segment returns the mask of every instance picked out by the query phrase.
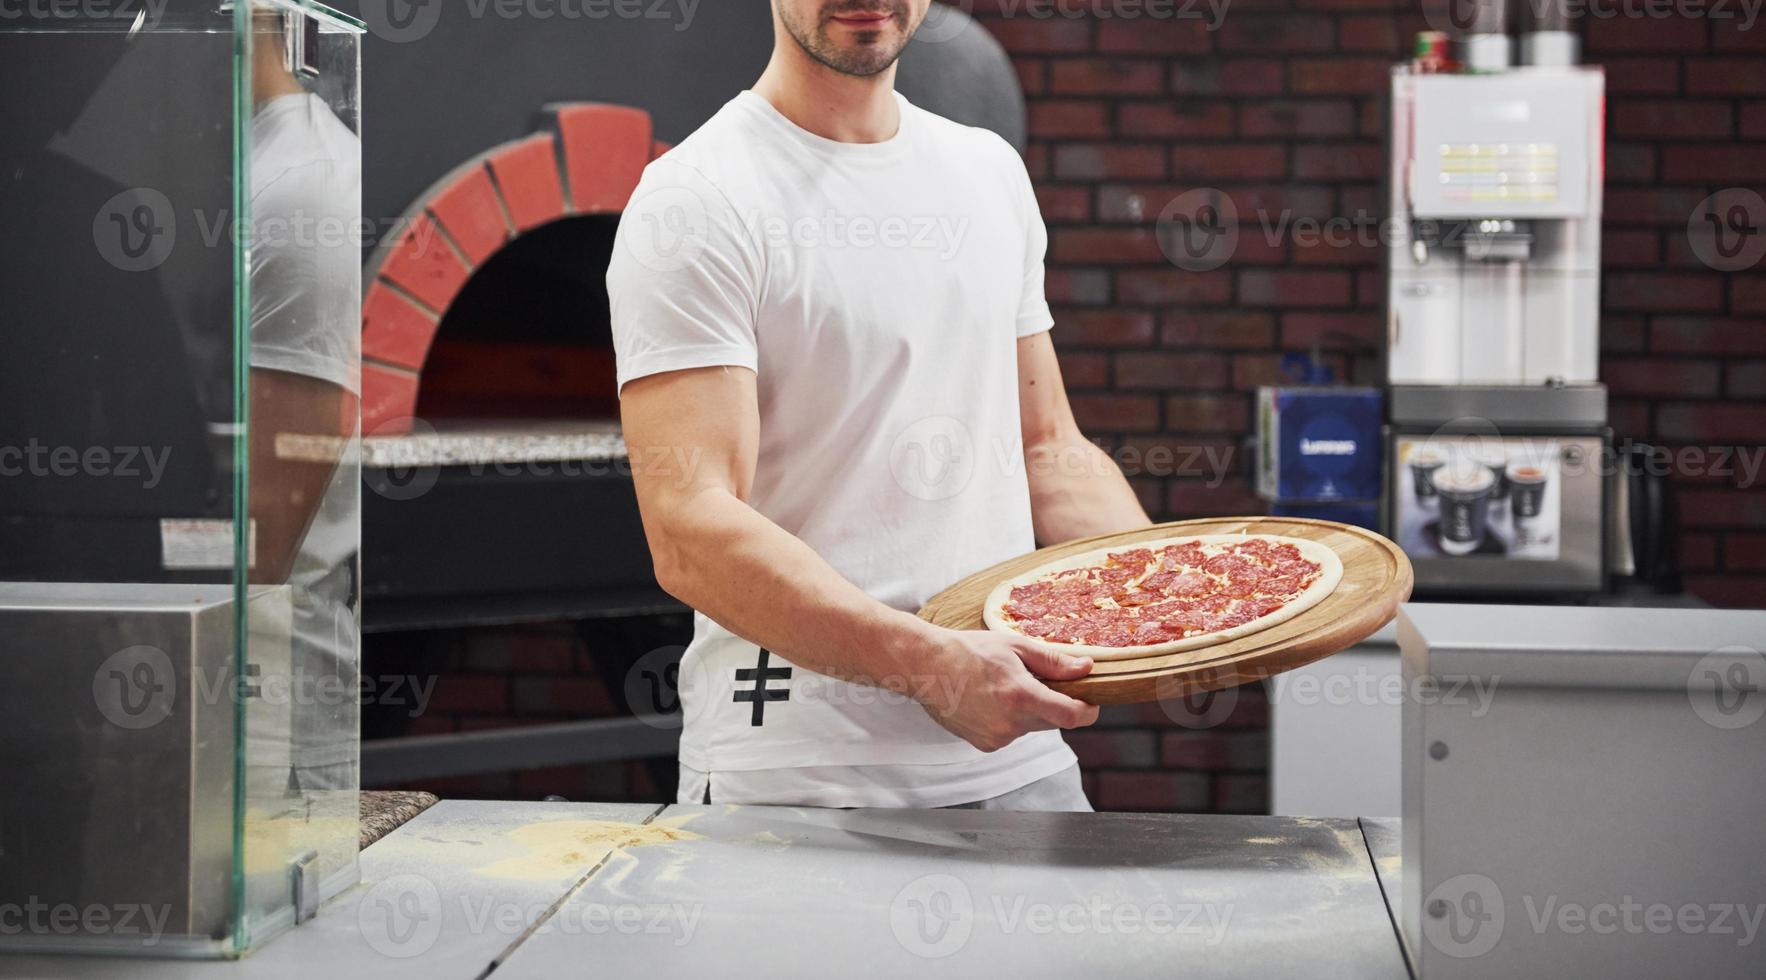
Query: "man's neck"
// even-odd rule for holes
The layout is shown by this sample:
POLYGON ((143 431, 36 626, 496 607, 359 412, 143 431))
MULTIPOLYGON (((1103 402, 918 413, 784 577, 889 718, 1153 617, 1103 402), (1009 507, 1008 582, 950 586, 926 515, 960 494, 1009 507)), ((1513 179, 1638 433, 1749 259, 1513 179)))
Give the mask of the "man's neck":
POLYGON ((771 61, 752 89, 798 127, 823 138, 848 143, 878 143, 892 138, 900 127, 900 110, 892 88, 897 66, 893 65, 873 76, 857 77, 840 73, 812 59, 788 36, 776 43, 771 61))
POLYGON ((305 90, 294 77, 281 67, 279 55, 272 55, 274 62, 261 56, 254 62, 253 83, 253 93, 254 111, 259 110, 270 101, 286 95, 303 94, 305 90))

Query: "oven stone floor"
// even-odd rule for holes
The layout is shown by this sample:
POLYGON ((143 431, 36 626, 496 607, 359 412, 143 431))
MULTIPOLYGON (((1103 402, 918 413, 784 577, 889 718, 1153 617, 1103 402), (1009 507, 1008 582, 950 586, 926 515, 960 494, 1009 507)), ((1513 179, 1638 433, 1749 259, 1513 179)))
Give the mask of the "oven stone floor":
POLYGON ((500 420, 485 422, 450 422, 432 427, 420 425, 421 431, 399 436, 367 436, 362 441, 362 465, 379 468, 469 465, 571 461, 609 461, 626 459, 627 452, 617 420, 568 420, 522 421, 500 420))

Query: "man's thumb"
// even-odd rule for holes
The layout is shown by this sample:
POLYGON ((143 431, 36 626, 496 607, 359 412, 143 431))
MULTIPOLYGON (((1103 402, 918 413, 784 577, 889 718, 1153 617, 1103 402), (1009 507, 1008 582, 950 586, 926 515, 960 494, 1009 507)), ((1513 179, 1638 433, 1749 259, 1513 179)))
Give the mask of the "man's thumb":
POLYGON ((1093 663, 1090 658, 1062 653, 1036 645, 1026 643, 1017 646, 1016 651, 1021 661, 1032 674, 1040 678, 1052 680, 1072 680, 1086 676, 1091 672, 1093 663))

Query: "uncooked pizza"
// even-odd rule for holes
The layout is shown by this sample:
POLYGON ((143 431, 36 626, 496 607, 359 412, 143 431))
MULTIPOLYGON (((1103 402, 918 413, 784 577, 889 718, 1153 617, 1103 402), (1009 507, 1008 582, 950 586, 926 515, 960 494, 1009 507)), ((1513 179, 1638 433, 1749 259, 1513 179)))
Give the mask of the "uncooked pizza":
POLYGON ((989 628, 1035 638, 1066 651, 1101 659, 1124 659, 1174 653, 1235 639, 1285 622, 1328 597, 1342 579, 1342 562, 1331 548, 1312 540, 1268 535, 1208 535, 1155 540, 1064 557, 999 584, 988 597, 982 617, 989 628))

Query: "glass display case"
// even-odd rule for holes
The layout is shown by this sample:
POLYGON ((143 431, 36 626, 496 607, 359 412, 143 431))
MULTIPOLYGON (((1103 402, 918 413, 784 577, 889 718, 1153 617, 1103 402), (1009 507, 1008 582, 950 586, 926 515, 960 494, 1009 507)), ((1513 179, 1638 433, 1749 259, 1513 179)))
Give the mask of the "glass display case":
POLYGON ((361 254, 359 67, 361 23, 304 0, 121 0, 19 6, 0 20, 0 733, 0 950, 171 956, 235 957, 300 922, 357 879, 359 764, 359 345, 361 254))

